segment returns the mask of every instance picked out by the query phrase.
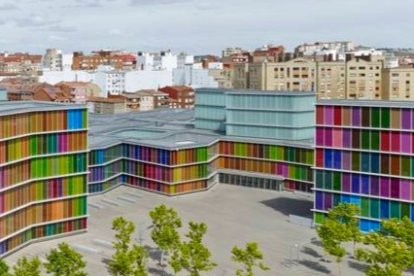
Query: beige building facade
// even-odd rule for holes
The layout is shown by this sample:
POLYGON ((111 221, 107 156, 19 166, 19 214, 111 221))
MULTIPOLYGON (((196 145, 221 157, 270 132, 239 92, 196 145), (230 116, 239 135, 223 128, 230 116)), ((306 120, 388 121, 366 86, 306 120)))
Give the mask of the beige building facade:
POLYGON ((387 100, 414 100, 414 67, 401 67, 382 69, 382 99, 387 100))
POLYGON ((346 66, 345 62, 316 62, 316 87, 317 97, 320 99, 344 99, 346 96, 346 87, 345 83, 346 77, 346 66))
POLYGON ((346 62, 346 99, 360 99, 379 100, 381 99, 382 77, 382 72, 383 62, 380 60, 374 60, 372 61, 357 57, 350 60, 346 62))
POLYGON ((315 74, 316 66, 313 61, 301 58, 297 58, 284 62, 274 62, 255 63, 249 64, 248 70, 249 80, 249 88, 259 90, 290 91, 315 91, 315 74))

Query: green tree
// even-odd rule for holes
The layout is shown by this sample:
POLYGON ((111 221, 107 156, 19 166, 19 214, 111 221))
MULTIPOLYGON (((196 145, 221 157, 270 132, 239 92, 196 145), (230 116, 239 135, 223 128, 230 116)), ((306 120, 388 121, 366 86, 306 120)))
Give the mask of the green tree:
POLYGON ((35 257, 30 260, 25 257, 23 257, 17 261, 16 265, 13 266, 14 276, 40 276, 41 274, 40 267, 41 269, 41 262, 38 257, 35 257))
POLYGON ((348 203, 340 203, 328 212, 328 217, 331 219, 345 225, 346 227, 348 237, 347 237, 346 241, 352 241, 354 246, 355 251, 355 244, 360 241, 361 237, 361 233, 359 227, 359 220, 357 216, 360 214, 360 210, 358 206, 354 204, 348 203))
POLYGON ((231 252, 232 254, 232 260, 242 265, 244 269, 236 269, 236 276, 253 276, 254 274, 253 272, 256 267, 264 271, 270 270, 262 261, 263 259, 263 254, 260 250, 258 244, 254 242, 248 242, 245 249, 234 246, 231 252))
POLYGON ((405 242, 396 240, 393 236, 385 236, 380 233, 369 233, 363 238, 363 242, 368 245, 366 248, 360 248, 356 249, 356 258, 361 261, 366 262, 369 266, 365 273, 369 276, 401 276, 403 271, 404 271, 411 267, 413 263, 413 254, 411 249, 405 242))
POLYGON ((131 241, 131 236, 135 230, 135 225, 131 222, 122 217, 118 217, 112 221, 112 230, 116 231, 115 237, 116 241, 112 243, 115 249, 116 250, 108 264, 111 275, 122 276, 127 276, 131 275, 136 276, 144 276, 148 275, 147 266, 147 259, 148 255, 145 248, 131 241))
POLYGON ((2 259, 0 259, 0 276, 6 276, 10 274, 8 274, 9 270, 9 267, 6 262, 2 259))
POLYGON ((203 245, 203 238, 207 230, 207 225, 204 223, 199 223, 189 222, 189 231, 186 237, 190 240, 187 242, 182 242, 174 252, 171 259, 170 263, 175 273, 177 273, 184 269, 188 271, 190 276, 199 276, 204 271, 210 271, 217 265, 211 261, 211 254, 208 248, 203 245))
POLYGON ((348 240, 349 236, 347 229, 345 224, 342 224, 335 220, 327 218, 324 223, 317 228, 317 233, 322 243, 325 253, 334 257, 338 265, 338 271, 340 276, 341 272, 341 268, 340 264, 342 260, 346 253, 345 249, 342 245, 342 243, 348 240))
POLYGON ((160 260, 159 259, 160 265, 162 264, 163 254, 165 253, 169 254, 176 250, 180 243, 180 236, 178 230, 182 225, 181 219, 178 216, 177 212, 173 208, 169 208, 163 204, 162 205, 155 207, 149 214, 152 220, 153 227, 151 233, 151 238, 161 251, 160 260))
POLYGON ((381 229, 381 233, 387 236, 391 236, 394 237, 399 240, 402 241, 414 251, 414 223, 407 217, 405 217, 401 220, 395 218, 387 220, 382 221, 381 229))
POLYGON ((86 267, 86 263, 83 259, 82 255, 69 246, 67 243, 59 243, 57 249, 52 249, 46 257, 47 261, 44 265, 48 273, 51 273, 56 276, 84 276, 88 274, 82 270, 86 267))

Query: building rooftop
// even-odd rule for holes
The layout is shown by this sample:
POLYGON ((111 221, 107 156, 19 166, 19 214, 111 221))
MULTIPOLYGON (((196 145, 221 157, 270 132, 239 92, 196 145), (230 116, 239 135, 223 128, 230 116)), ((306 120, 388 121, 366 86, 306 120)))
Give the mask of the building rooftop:
POLYGON ((309 91, 304 92, 288 91, 267 91, 248 89, 234 89, 212 88, 199 88, 198 87, 197 92, 211 92, 215 93, 236 94, 247 94, 264 95, 268 95, 289 96, 316 96, 315 92, 309 91))
POLYGON ((313 148, 313 140, 309 140, 293 141, 230 136, 222 135, 213 131, 198 129, 194 128, 194 110, 184 109, 155 109, 157 110, 133 113, 126 113, 114 115, 102 114, 90 114, 89 148, 93 149, 106 148, 124 142, 151 147, 163 148, 170 150, 206 146, 221 140, 227 140, 251 143, 258 142, 266 144, 282 145, 309 148, 313 148))
POLYGON ((376 107, 405 108, 414 108, 414 101, 390 101, 380 100, 382 101, 376 100, 324 100, 318 100, 315 105, 327 105, 348 106, 353 106, 357 107, 362 106, 376 107))
POLYGON ((84 105, 68 103, 45 102, 41 101, 6 101, 4 102, 0 102, 0 116, 10 115, 14 114, 30 112, 39 111, 64 110, 71 109, 83 109, 87 107, 84 105))

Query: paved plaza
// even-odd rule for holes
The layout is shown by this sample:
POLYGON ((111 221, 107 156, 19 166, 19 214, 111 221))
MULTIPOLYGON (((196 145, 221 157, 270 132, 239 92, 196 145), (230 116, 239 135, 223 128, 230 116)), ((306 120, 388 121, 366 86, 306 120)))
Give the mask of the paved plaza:
MULTIPOLYGON (((289 215, 294 215, 311 218, 312 197, 286 192, 280 192, 218 184, 207 192, 171 197, 163 196, 128 187, 119 187, 105 194, 94 196, 89 199, 89 229, 87 233, 63 238, 34 243, 7 257, 6 261, 11 265, 22 255, 33 256, 37 255, 44 260, 45 253, 62 241, 67 242, 84 255, 88 265, 87 269, 90 275, 108 275, 104 261, 109 258, 113 252, 111 245, 114 234, 111 229, 111 221, 118 216, 123 216, 130 220, 134 221, 139 229, 134 237, 148 247, 150 254, 149 264, 151 275, 172 275, 158 266, 158 253, 150 237, 150 219, 147 213, 157 205, 164 203, 177 209, 184 222, 183 232, 187 230, 187 222, 191 220, 198 222, 205 222, 209 226, 205 241, 212 253, 214 261, 219 265, 215 270, 204 275, 234 275, 235 266, 231 262, 231 250, 234 245, 243 246, 246 242, 253 241, 258 242, 265 256, 265 262, 271 267, 271 271, 256 275, 337 275, 337 264, 322 261, 323 250, 315 239, 315 230, 305 226, 289 222, 289 215)), ((342 262, 342 275, 363 275, 361 271, 364 267, 348 258, 342 262)))

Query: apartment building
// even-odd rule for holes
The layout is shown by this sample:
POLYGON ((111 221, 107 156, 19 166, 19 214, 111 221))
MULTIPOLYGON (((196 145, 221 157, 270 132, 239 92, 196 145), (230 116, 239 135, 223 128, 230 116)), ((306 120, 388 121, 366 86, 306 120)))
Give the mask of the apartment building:
POLYGON ((346 76, 346 66, 345 62, 336 62, 329 61, 325 62, 316 62, 316 89, 317 95, 319 99, 344 99, 346 96, 346 88, 345 84, 346 76))
POLYGON ((377 56, 370 56, 347 57, 346 68, 346 99, 364 99, 377 100, 381 99, 382 77, 383 60, 377 56))
POLYGON ((168 94, 171 99, 175 100, 177 104, 177 108, 194 108, 195 98, 195 94, 194 90, 190 87, 184 86, 165 86, 167 87, 160 88, 159 91, 163 92, 168 94))
POLYGON ((256 90, 292 91, 314 91, 315 87, 315 74, 316 66, 313 61, 301 58, 297 58, 283 62, 274 62, 252 63, 248 65, 249 84, 248 88, 256 90))
POLYGON ((121 97, 113 97, 109 98, 103 97, 89 97, 87 103, 89 112, 93 113, 102 114, 113 114, 126 113, 127 111, 126 102, 125 98, 121 97))
POLYGON ((414 100, 414 66, 405 66, 407 67, 386 68, 382 70, 382 99, 387 100, 414 100))
POLYGON ((115 70, 134 70, 136 66, 137 60, 136 56, 132 54, 119 51, 103 50, 98 51, 94 51, 91 55, 84 55, 83 52, 74 52, 73 59, 72 70, 95 70, 101 65, 113 66, 115 70))

